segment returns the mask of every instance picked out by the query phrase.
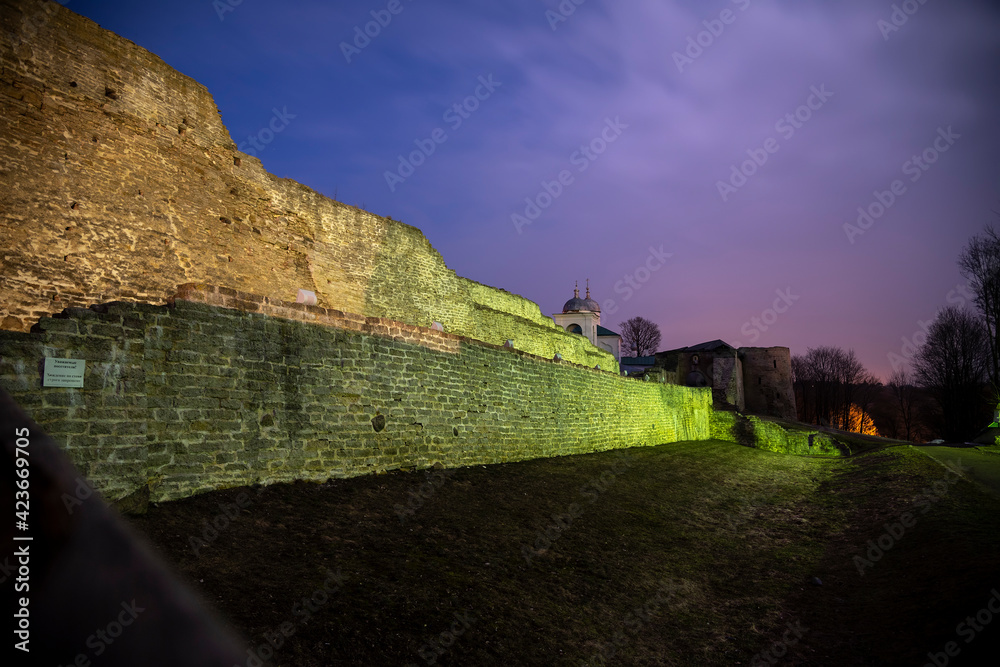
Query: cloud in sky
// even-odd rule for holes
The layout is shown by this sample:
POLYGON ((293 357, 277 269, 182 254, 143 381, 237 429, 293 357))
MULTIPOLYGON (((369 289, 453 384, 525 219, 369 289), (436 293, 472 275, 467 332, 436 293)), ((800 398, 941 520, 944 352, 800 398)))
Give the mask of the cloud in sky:
POLYGON ((997 124, 1000 13, 987 2, 930 0, 878 1, 601 2, 439 3, 399 0, 399 12, 347 62, 341 46, 390 2, 242 2, 220 18, 212 2, 137 3, 76 1, 67 6, 147 48, 210 89, 236 142, 264 126, 276 106, 297 114, 293 123, 259 155, 266 168, 342 200, 420 227, 458 274, 524 295, 551 314, 571 295, 573 281, 589 278, 595 298, 616 303, 602 320, 609 328, 636 314, 658 321, 666 348, 720 338, 734 343, 789 346, 795 354, 818 344, 855 348, 870 370, 887 376, 888 358, 962 283, 954 261, 965 242, 1000 211, 1000 128, 997 124), (385 176, 439 129, 447 138, 393 190, 385 176), (898 179, 905 188, 860 236, 844 231, 898 179), (511 219, 547 189, 559 193, 520 234, 511 219), (636 289, 627 287, 654 249, 661 247, 673 256, 636 289), (798 297, 765 331, 753 324, 787 288, 798 297), (618 119, 620 133, 591 161, 581 147, 599 148, 609 120, 618 119), (482 77, 499 83, 462 113, 449 110, 475 96, 482 77), (759 163, 744 183, 732 173, 755 155, 759 163), (934 163, 904 171, 906 162, 930 149, 934 163), (576 7, 565 21, 551 22, 560 5, 576 7), (565 170, 573 181, 553 187, 565 170))

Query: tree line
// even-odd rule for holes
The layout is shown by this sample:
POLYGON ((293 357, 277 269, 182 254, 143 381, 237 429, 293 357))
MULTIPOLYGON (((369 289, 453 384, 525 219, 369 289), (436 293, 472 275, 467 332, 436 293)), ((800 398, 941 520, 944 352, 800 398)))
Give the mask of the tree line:
POLYGON ((1000 238, 994 227, 987 226, 983 233, 972 238, 960 253, 958 263, 962 276, 968 280, 975 310, 951 305, 939 311, 929 328, 925 339, 912 358, 911 368, 896 367, 884 385, 863 367, 853 351, 834 347, 809 348, 805 355, 792 357, 793 382, 800 421, 914 441, 923 441, 938 437, 948 441, 966 441, 974 437, 991 421, 993 407, 1000 399, 1000 238))

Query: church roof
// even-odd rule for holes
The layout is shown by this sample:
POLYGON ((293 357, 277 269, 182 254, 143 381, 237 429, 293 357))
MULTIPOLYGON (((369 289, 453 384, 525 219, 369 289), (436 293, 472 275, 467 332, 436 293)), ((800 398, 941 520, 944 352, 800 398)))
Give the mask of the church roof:
POLYGON ((574 290, 574 297, 565 303, 562 311, 563 313, 584 311, 600 313, 600 307, 597 301, 590 297, 589 279, 585 298, 581 299, 579 296, 578 282, 574 290))
POLYGON ((587 281, 586 294, 584 302, 588 310, 595 312, 600 313, 600 307, 597 301, 591 298, 589 286, 589 278, 587 281))
POLYGON ((620 334, 616 333, 599 325, 597 327, 597 336, 613 336, 620 337, 620 334))

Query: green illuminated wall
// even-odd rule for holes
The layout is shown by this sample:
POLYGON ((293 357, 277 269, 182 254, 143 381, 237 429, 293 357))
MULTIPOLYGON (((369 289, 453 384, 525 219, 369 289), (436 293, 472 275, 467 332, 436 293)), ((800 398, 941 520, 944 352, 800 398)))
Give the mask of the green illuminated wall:
POLYGON ((710 430, 711 438, 732 442, 746 446, 781 453, 817 456, 842 456, 841 450, 829 435, 815 430, 787 428, 780 424, 753 416, 747 416, 731 411, 712 411, 710 418, 710 430))
POLYGON ((117 499, 148 487, 154 500, 177 498, 215 488, 301 479, 322 480, 401 468, 484 464, 709 438, 710 390, 635 381, 604 371, 540 358, 461 337, 386 320, 264 300, 253 295, 195 284, 171 307, 116 302, 95 310, 71 309, 62 317, 41 319, 35 333, 0 332, 0 382, 41 426, 61 442, 82 472, 110 498, 117 499), (37 368, 44 356, 86 359, 88 366, 84 389, 42 388, 37 368), (381 416, 386 427, 376 431, 381 416))

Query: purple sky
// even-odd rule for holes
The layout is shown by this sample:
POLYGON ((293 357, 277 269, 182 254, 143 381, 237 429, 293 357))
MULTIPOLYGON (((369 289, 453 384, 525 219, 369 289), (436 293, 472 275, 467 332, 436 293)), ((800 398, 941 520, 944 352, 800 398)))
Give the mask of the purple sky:
POLYGON ((589 278, 593 296, 605 305, 602 325, 614 329, 629 316, 642 315, 660 324, 665 349, 721 338, 732 344, 790 346, 794 355, 821 344, 854 348, 868 368, 885 379, 891 359, 944 306, 964 300, 955 259, 970 236, 1000 218, 1000 12, 984 2, 936 0, 897 2, 896 27, 890 1, 585 1, 563 18, 558 0, 501 3, 416 0, 324 2, 244 0, 223 14, 210 0, 134 2, 69 0, 66 6, 148 49, 210 89, 235 142, 242 145, 269 122, 276 107, 296 117, 257 154, 267 169, 343 201, 418 226, 458 274, 523 295, 551 315, 572 295, 573 281, 589 278), (430 137, 445 138, 412 174, 389 185, 385 174, 430 137), (399 10, 368 44, 345 55, 342 45, 389 5, 399 10), (843 228, 876 201, 875 191, 892 204, 859 235, 843 228), (763 165, 746 165, 751 176, 720 193, 720 185, 753 154, 763 165), (538 197, 545 208, 519 231, 512 218, 538 197), (478 91, 462 115, 451 110, 478 91), (926 151, 933 164, 907 162, 926 151))

